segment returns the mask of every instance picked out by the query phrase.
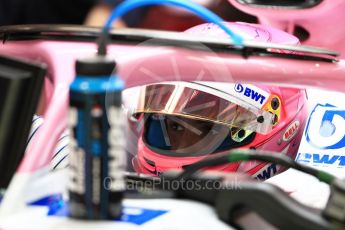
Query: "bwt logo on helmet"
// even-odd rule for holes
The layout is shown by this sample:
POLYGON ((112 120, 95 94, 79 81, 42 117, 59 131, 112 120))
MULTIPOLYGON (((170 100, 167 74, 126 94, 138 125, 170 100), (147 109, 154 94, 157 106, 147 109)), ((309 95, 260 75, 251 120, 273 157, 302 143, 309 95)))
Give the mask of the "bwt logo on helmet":
POLYGON ((278 170, 276 165, 275 164, 271 164, 271 165, 264 169, 255 176, 256 179, 262 181, 266 180, 270 178, 276 174, 278 170))
POLYGON ((253 89, 248 87, 245 87, 241 84, 236 84, 234 88, 234 90, 238 93, 240 93, 247 97, 256 102, 258 102, 262 105, 264 102, 266 98, 267 97, 263 95, 256 90, 253 89))

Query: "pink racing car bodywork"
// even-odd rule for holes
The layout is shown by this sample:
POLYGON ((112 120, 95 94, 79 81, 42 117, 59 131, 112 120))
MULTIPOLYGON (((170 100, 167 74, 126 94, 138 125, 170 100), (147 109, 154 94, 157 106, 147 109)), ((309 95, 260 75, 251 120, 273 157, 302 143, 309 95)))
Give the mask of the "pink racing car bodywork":
POLYGON ((345 51, 345 46, 343 41, 345 37, 345 31, 342 26, 344 19, 345 1, 341 0, 323 0, 319 3, 313 6, 300 8, 296 7, 273 7, 261 5, 250 4, 246 4, 241 0, 229 0, 235 7, 244 12, 258 17, 260 23, 269 26, 286 31, 291 34, 298 33, 298 28, 303 30, 308 34, 305 34, 305 40, 301 39, 301 44, 308 45, 317 46, 334 50, 340 52, 343 58, 345 51))
MULTIPOLYGON (((164 76, 164 81, 177 80, 170 62, 172 55, 180 64, 180 80, 189 81, 199 80, 200 71, 204 72, 202 80, 209 81, 239 82, 248 83, 275 84, 283 86, 306 87, 318 87, 340 91, 344 90, 345 63, 331 58, 327 62, 320 59, 305 59, 277 57, 269 55, 251 55, 247 57, 242 53, 220 52, 212 56, 209 51, 193 49, 155 46, 150 44, 134 45, 113 42, 109 47, 109 55, 116 59, 118 66, 118 73, 125 82, 127 88, 145 84, 157 82, 161 79, 156 76, 164 76), (144 69, 154 71, 154 75, 147 74, 144 69)), ((0 46, 0 53, 6 55, 39 61, 48 64, 48 74, 45 87, 46 109, 44 114, 45 122, 40 131, 33 141, 32 147, 28 151, 17 172, 31 172, 48 164, 52 156, 53 149, 59 137, 66 127, 67 119, 69 85, 74 78, 74 64, 77 57, 93 56, 96 52, 96 46, 94 42, 69 41, 57 41, 42 39, 34 39, 23 41, 7 41, 0 46)))

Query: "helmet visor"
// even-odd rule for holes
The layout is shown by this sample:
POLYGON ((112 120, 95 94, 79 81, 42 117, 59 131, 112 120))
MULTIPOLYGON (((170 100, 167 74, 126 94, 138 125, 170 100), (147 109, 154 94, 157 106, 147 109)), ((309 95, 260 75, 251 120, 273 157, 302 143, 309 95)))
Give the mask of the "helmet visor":
POLYGON ((232 130, 240 130, 256 132, 263 134, 267 134, 271 131, 274 121, 274 115, 252 105, 240 98, 228 93, 209 87, 195 83, 183 82, 174 83, 173 81, 168 83, 154 84, 141 86, 141 95, 138 107, 134 113, 157 114, 166 115, 173 119, 174 115, 180 118, 194 119, 199 121, 204 121, 222 125, 227 127, 232 130))
POLYGON ((153 151, 162 155, 177 157, 190 157, 201 156, 227 150, 248 144, 253 140, 255 133, 251 131, 239 130, 235 128, 228 129, 230 128, 224 125, 201 120, 192 119, 178 116, 157 114, 146 114, 145 121, 145 127, 143 136, 143 140, 153 151))

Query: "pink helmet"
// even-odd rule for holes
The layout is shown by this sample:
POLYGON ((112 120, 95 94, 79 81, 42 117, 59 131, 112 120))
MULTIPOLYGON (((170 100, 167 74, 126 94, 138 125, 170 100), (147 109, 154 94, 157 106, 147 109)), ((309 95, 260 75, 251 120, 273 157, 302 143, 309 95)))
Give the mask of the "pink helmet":
MULTIPOLYGON (((210 155, 222 153, 237 148, 273 151, 295 158, 302 135, 307 113, 305 90, 261 85, 208 82, 164 82, 141 86, 141 94, 136 113, 145 124, 138 142, 138 153, 133 162, 134 168, 137 172, 155 175, 170 169, 179 169, 194 163, 210 155)), ((227 23, 230 28, 247 39, 288 44, 299 44, 298 38, 281 31, 257 25, 242 23, 227 23)), ((260 179, 266 179, 284 169, 272 164, 257 162, 245 162, 225 165, 211 169, 228 172, 239 171, 260 179)), ((204 34, 216 36, 225 36, 218 27, 211 24, 205 24, 192 28, 185 32, 196 34, 204 34)))
POLYGON ((290 1, 271 1, 249 0, 229 0, 234 6, 240 10, 249 14, 257 16, 260 22, 265 25, 274 27, 295 35, 299 38, 302 44, 318 46, 335 50, 341 53, 345 53, 345 46, 343 41, 345 37, 345 30, 335 26, 342 22, 343 22, 345 18, 344 14, 345 6, 345 1, 341 0, 312 0, 290 1))

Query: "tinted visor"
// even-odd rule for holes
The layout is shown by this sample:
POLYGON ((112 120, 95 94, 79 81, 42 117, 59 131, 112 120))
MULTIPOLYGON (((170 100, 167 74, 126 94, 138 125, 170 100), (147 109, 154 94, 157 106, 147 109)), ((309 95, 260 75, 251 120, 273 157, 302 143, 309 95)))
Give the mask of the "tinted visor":
POLYGON ((227 150, 249 144, 255 138, 255 133, 251 131, 240 130, 235 128, 230 128, 224 125, 201 120, 191 119, 183 117, 169 115, 155 114, 146 114, 145 121, 145 126, 143 139, 147 146, 157 153, 164 155, 177 157, 200 156, 227 150))
POLYGON ((141 95, 138 107, 134 113, 156 114, 167 115, 173 120, 175 116, 182 118, 193 120, 203 121, 226 126, 228 130, 242 130, 256 132, 266 134, 271 131, 274 120, 274 115, 266 111, 261 110, 230 94, 202 85, 187 82, 181 83, 169 83, 148 85, 141 88, 141 95))

